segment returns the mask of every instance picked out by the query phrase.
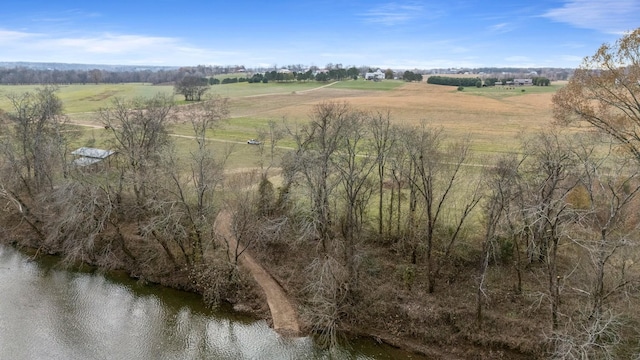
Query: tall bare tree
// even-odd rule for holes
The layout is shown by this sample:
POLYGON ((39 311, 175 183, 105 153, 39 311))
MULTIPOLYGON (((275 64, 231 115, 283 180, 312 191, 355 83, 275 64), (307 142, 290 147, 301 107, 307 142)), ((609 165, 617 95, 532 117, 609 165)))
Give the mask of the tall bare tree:
POLYGON ((107 129, 111 131, 114 141, 113 145, 122 160, 122 175, 131 177, 131 183, 139 207, 143 206, 147 197, 147 185, 158 165, 161 158, 162 151, 169 144, 169 140, 166 128, 173 115, 173 100, 168 96, 159 94, 149 100, 140 98, 129 101, 119 98, 115 99, 110 107, 101 109, 98 114, 99 118, 107 129))
POLYGON ((614 138, 614 139, 640 162, 640 91, 640 51, 640 28, 624 35, 613 45, 603 44, 594 55, 586 58, 580 67, 576 70, 566 86, 559 90, 553 97, 554 115, 559 122, 567 124, 583 121, 614 138))
MULTIPOLYGON (((461 170, 469 155, 469 142, 465 141, 448 144, 444 143, 444 136, 441 129, 432 129, 423 124, 420 128, 414 129, 413 136, 407 140, 412 148, 409 154, 416 176, 409 178, 416 188, 420 198, 420 206, 424 212, 423 240, 425 249, 427 281, 429 292, 433 292, 440 271, 445 264, 462 232, 464 225, 472 211, 481 199, 480 180, 473 181, 465 185, 468 195, 459 206, 460 210, 458 214, 452 215, 452 220, 450 224, 446 223, 445 212, 453 207, 457 200, 453 198, 456 187, 460 186, 460 180, 463 174, 461 170), (439 259, 435 259, 437 230, 451 225, 453 231, 441 232, 443 248, 438 250, 442 254, 439 259)), ((466 177, 468 182, 473 177, 466 177)))
POLYGON ((526 251, 529 262, 540 262, 546 265, 546 274, 548 282, 548 297, 550 301, 552 324, 552 330, 558 329, 559 324, 561 289, 567 274, 561 274, 558 269, 558 251, 561 241, 566 239, 566 233, 567 225, 574 219, 575 213, 567 200, 568 195, 574 190, 580 179, 571 136, 564 134, 558 129, 553 129, 536 134, 523 146, 526 159, 522 167, 522 175, 521 194, 518 202, 520 219, 519 231, 523 232, 526 243, 526 251))
POLYGON ((312 204, 313 226, 324 251, 328 250, 334 235, 332 229, 333 217, 330 210, 330 197, 338 182, 335 176, 335 169, 331 160, 334 155, 340 150, 340 146, 343 142, 344 132, 349 125, 354 112, 348 104, 336 102, 324 102, 315 106, 311 114, 310 123, 298 131, 292 132, 297 145, 292 165, 304 178, 312 204))
POLYGON ((53 190, 56 179, 68 176, 68 166, 66 156, 70 139, 73 133, 66 131, 62 102, 56 95, 57 88, 49 86, 21 94, 12 94, 8 96, 13 111, 1 114, 0 127, 4 136, 0 137, 0 148, 2 152, 2 162, 0 162, 0 175, 2 180, 0 186, 0 197, 5 199, 14 206, 23 221, 28 224, 40 240, 44 240, 46 236, 43 230, 43 222, 46 211, 42 212, 43 208, 40 195, 53 190))
POLYGON ((343 130, 342 144, 338 153, 333 157, 332 161, 337 171, 337 175, 340 181, 340 191, 343 195, 345 200, 344 211, 341 215, 341 232, 345 241, 344 250, 344 259, 353 284, 357 283, 357 274, 355 258, 356 242, 362 237, 366 211, 373 189, 373 180, 370 176, 376 164, 376 157, 372 154, 364 152, 364 146, 370 133, 367 128, 368 124, 364 114, 355 112, 349 118, 349 122, 343 130))
POLYGON ((396 137, 396 133, 395 129, 392 125, 390 112, 376 112, 369 115, 369 123, 373 140, 372 144, 375 154, 378 173, 378 234, 383 235, 383 218, 384 206, 383 202, 384 194, 384 184, 386 180, 386 170, 391 154, 391 149, 395 147, 396 137))
POLYGON ((153 207, 151 212, 153 215, 145 229, 146 234, 156 239, 162 244, 175 244, 180 250, 181 257, 190 268, 203 263, 205 248, 215 248, 213 229, 213 224, 217 210, 220 205, 215 196, 223 178, 223 168, 229 153, 216 154, 212 151, 207 134, 228 116, 228 107, 226 99, 214 97, 207 101, 192 105, 183 110, 179 117, 184 118, 193 130, 193 139, 196 145, 190 153, 190 159, 179 158, 173 146, 158 150, 162 160, 156 165, 164 171, 157 177, 166 180, 155 183, 162 190, 146 201, 153 207))
POLYGON ((600 134, 580 136, 580 143, 574 147, 577 162, 581 169, 580 180, 568 200, 575 214, 565 233, 570 245, 578 245, 572 252, 577 255, 571 265, 577 269, 567 281, 572 283, 568 287, 576 296, 573 306, 563 311, 568 314, 551 335, 555 353, 570 358, 587 358, 610 359, 620 358, 619 346, 625 337, 625 322, 621 319, 632 314, 624 314, 624 308, 617 306, 620 300, 626 303, 635 300, 631 294, 636 291, 639 280, 634 269, 634 251, 630 251, 637 243, 639 221, 635 214, 639 202, 640 180, 634 158, 627 153, 616 151, 616 145, 605 146, 606 138, 600 134))
POLYGON ((22 184, 23 188, 32 195, 45 188, 52 189, 55 175, 62 175, 65 168, 64 154, 67 150, 68 134, 63 132, 66 119, 63 114, 63 104, 56 94, 57 88, 49 86, 21 94, 12 94, 8 96, 13 111, 6 113, 8 120, 3 130, 11 136, 3 139, 8 158, 12 159, 14 175, 22 184))
POLYGON ((495 250, 497 247, 497 238, 500 234, 500 227, 504 217, 509 210, 509 204, 513 201, 516 190, 516 184, 518 173, 518 159, 512 155, 507 155, 498 159, 493 167, 486 169, 484 177, 486 193, 485 200, 483 204, 483 211, 484 237, 482 247, 481 263, 478 278, 478 284, 476 296, 476 320, 479 328, 482 326, 483 314, 483 308, 485 303, 486 291, 487 272, 491 256, 495 256, 495 250))

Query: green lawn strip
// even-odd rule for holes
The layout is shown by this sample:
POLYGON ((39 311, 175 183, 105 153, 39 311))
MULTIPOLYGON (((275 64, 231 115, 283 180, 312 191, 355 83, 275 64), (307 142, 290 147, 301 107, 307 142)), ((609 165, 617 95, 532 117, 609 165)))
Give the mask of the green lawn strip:
POLYGON ((262 83, 252 83, 244 82, 240 83, 213 85, 210 90, 209 93, 231 98, 253 96, 262 96, 270 94, 284 94, 310 90, 326 85, 325 83, 320 83, 313 81, 311 82, 288 82, 286 83, 270 82, 266 84, 262 83))
POLYGON ((483 96, 498 100, 514 96, 518 96, 534 94, 553 93, 564 86, 562 85, 551 85, 549 86, 525 86, 513 87, 501 86, 477 88, 478 87, 464 87, 463 93, 472 95, 483 96))
MULTIPOLYGON (((165 85, 159 86, 143 83, 124 83, 122 84, 89 84, 59 85, 57 94, 64 104, 64 112, 68 114, 87 112, 91 112, 111 105, 114 98, 119 97, 128 100, 139 97, 149 98, 154 96, 159 93, 169 94, 173 94, 173 86, 165 85)), ((0 109, 7 111, 11 111, 11 104, 7 96, 11 94, 21 94, 27 92, 34 92, 36 89, 44 87, 41 85, 0 85, 0 109)))
POLYGON ((340 81, 332 85, 331 88, 341 89, 364 90, 374 90, 389 91, 404 85, 408 83, 400 80, 387 80, 375 82, 376 81, 368 81, 361 79, 357 80, 352 80, 340 81))

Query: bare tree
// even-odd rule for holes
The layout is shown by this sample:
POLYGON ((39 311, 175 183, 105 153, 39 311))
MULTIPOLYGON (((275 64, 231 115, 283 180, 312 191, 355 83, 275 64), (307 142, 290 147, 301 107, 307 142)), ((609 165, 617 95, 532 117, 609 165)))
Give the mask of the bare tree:
POLYGON ((312 203, 313 225, 324 251, 328 251, 333 235, 332 225, 333 219, 330 209, 330 197, 338 182, 334 175, 335 171, 331 159, 343 143, 344 131, 350 122, 350 118, 354 116, 354 112, 347 103, 325 102, 317 105, 311 113, 311 120, 309 124, 296 132, 290 131, 294 137, 297 145, 293 164, 287 164, 303 175, 312 203))
POLYGON ((386 170, 391 154, 391 149, 396 146, 396 132, 394 127, 392 126, 390 112, 377 112, 369 115, 369 123, 373 139, 372 144, 376 158, 378 174, 378 234, 383 235, 383 213, 384 209, 383 198, 384 193, 383 189, 386 178, 386 170))
POLYGON ((579 181, 579 171, 576 167, 576 160, 571 137, 563 135, 557 128, 535 134, 532 139, 524 144, 524 159, 520 171, 519 193, 512 214, 509 219, 513 233, 519 234, 519 238, 526 242, 526 252, 529 262, 540 262, 546 265, 546 271, 548 290, 547 294, 550 301, 552 324, 552 330, 558 329, 559 324, 561 289, 568 274, 561 276, 558 269, 558 251, 561 240, 566 239, 566 230, 568 225, 575 217, 575 213, 566 198, 574 190, 579 181))
POLYGON ((487 191, 486 200, 483 204, 483 213, 484 235, 482 250, 481 263, 478 279, 478 286, 476 296, 476 320, 479 328, 482 326, 484 300, 486 296, 485 288, 486 284, 486 276, 491 256, 495 254, 495 249, 497 246, 497 237, 500 233, 500 226, 505 214, 509 210, 509 205, 514 199, 514 194, 516 190, 517 173, 519 165, 516 157, 512 155, 506 155, 497 160, 496 165, 486 170, 484 176, 485 182, 484 186, 487 191))
POLYGON ((110 130, 113 136, 114 148, 118 153, 122 161, 123 170, 122 175, 131 177, 131 183, 139 207, 142 207, 147 199, 147 186, 157 168, 163 150, 169 143, 166 127, 173 115, 173 102, 170 97, 159 94, 151 99, 136 99, 129 101, 118 98, 114 99, 112 105, 99 111, 98 116, 106 128, 110 130))
POLYGON ((603 44, 593 56, 585 58, 580 68, 575 71, 568 84, 557 92, 553 97, 554 115, 559 122, 567 124, 579 121, 583 121, 615 139, 618 143, 640 161, 640 86, 640 54, 637 50, 640 46, 640 28, 624 35, 613 45, 603 44))
POLYGON ((312 331, 317 334, 321 345, 333 349, 338 345, 339 337, 339 330, 346 316, 350 311, 348 288, 343 285, 349 283, 349 272, 341 262, 331 256, 327 255, 316 259, 308 266, 306 286, 304 290, 308 293, 308 303, 303 314, 312 327, 312 331))
POLYGON ((602 147, 603 142, 584 136, 581 146, 576 147, 576 155, 583 170, 580 183, 570 200, 578 216, 566 234, 571 242, 579 247, 575 252, 583 254, 575 265, 577 269, 571 288, 580 301, 567 320, 554 331, 551 338, 557 353, 565 353, 565 358, 594 358, 611 359, 619 357, 615 350, 624 338, 625 324, 622 318, 631 314, 623 314, 616 300, 630 301, 629 295, 634 292, 639 280, 633 271, 633 252, 624 251, 636 245, 639 222, 634 215, 638 205, 638 194, 640 190, 640 180, 634 158, 615 150, 612 143, 608 150, 602 147))
POLYGON ((14 94, 8 95, 13 111, 6 114, 8 121, 3 131, 11 137, 2 138, 5 143, 4 148, 8 159, 12 159, 13 176, 21 182, 23 187, 29 194, 34 195, 45 188, 53 189, 54 177, 58 174, 62 175, 65 166, 64 155, 67 150, 68 134, 63 132, 66 119, 63 114, 63 107, 62 102, 56 95, 57 88, 48 86, 43 88, 36 89, 34 93, 28 92, 18 95, 14 94))
POLYGON ((174 89, 174 93, 183 95, 186 101, 200 101, 205 94, 210 88, 208 79, 200 76, 190 75, 186 75, 180 80, 175 82, 174 89))
POLYGON ((155 182, 159 191, 147 201, 151 216, 145 228, 145 234, 157 239, 160 244, 175 244, 180 250, 180 254, 189 268, 203 263, 205 248, 215 247, 213 229, 213 224, 219 205, 216 201, 215 195, 223 179, 223 168, 229 153, 214 154, 207 138, 207 131, 212 129, 228 116, 228 108, 226 99, 216 97, 189 107, 181 115, 192 128, 194 135, 195 149, 191 151, 189 161, 178 158, 174 149, 168 146, 164 149, 159 149, 161 160, 156 166, 164 171, 157 178, 166 180, 155 182))
POLYGON ((13 111, 1 114, 0 127, 4 135, 0 139, 0 148, 2 152, 0 196, 14 205, 21 219, 26 222, 40 240, 45 240, 46 236, 43 228, 44 218, 47 214, 41 202, 46 193, 53 190, 56 179, 68 176, 68 167, 66 163, 66 155, 72 134, 66 131, 62 102, 56 95, 57 88, 48 86, 18 95, 14 94, 8 96, 13 111))
MULTIPOLYGON (((425 215, 424 231, 423 236, 425 244, 426 267, 428 290, 432 293, 435 289, 435 283, 440 271, 450 256, 456 242, 461 234, 465 222, 481 198, 480 185, 479 181, 472 182, 470 187, 468 182, 466 186, 469 196, 463 201, 460 212, 453 216, 452 231, 440 235, 447 238, 442 240, 443 246, 441 259, 434 259, 436 241, 436 230, 445 226, 444 214, 455 202, 453 198, 454 188, 459 185, 462 174, 461 170, 469 154, 469 141, 444 145, 442 130, 428 128, 424 125, 414 131, 414 135, 407 141, 411 144, 410 157, 416 176, 410 178, 420 195, 420 203, 425 215)), ((467 176, 467 181, 473 178, 467 176)))
POLYGON ((340 188, 345 200, 345 209, 342 215, 341 233, 345 241, 344 250, 344 258, 352 284, 357 284, 357 273, 355 261, 356 243, 362 235, 366 209, 373 190, 373 182, 370 176, 376 164, 376 158, 371 154, 361 152, 369 134, 366 119, 363 114, 354 112, 353 116, 349 117, 349 122, 343 129, 342 145, 332 160, 341 184, 340 188))
POLYGON ((271 168, 276 165, 277 147, 279 141, 286 135, 286 129, 271 119, 268 123, 266 128, 259 129, 258 134, 258 139, 260 142, 256 148, 258 149, 260 156, 260 167, 265 175, 271 168), (268 156, 268 162, 265 170, 265 156, 268 156))
POLYGON ((621 343, 621 339, 619 331, 623 324, 623 320, 608 310, 599 316, 586 323, 579 320, 575 321, 569 319, 568 324, 565 325, 565 331, 555 331, 548 338, 552 345, 552 349, 550 358, 560 360, 599 359, 610 360, 619 359, 620 357, 616 351, 617 347, 621 343))

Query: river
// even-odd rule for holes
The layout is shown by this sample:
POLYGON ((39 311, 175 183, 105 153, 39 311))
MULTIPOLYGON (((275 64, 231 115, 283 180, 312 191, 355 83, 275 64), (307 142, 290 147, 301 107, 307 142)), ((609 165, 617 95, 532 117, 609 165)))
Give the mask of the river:
POLYGON ((295 338, 284 338, 271 329, 266 322, 240 316, 229 309, 213 311, 205 307, 198 295, 157 286, 142 285, 124 275, 64 270, 58 267, 56 258, 40 259, 36 261, 10 247, 0 245, 0 359, 79 359, 234 359, 397 359, 422 358, 370 341, 358 341, 338 350, 332 356, 326 351, 319 349, 309 337, 295 338))

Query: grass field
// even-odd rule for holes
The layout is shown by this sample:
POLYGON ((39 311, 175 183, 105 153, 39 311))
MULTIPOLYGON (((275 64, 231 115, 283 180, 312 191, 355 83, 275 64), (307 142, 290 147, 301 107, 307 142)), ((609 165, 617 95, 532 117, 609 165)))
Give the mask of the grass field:
MULTIPOLYGON (((259 129, 266 127, 269 121, 293 125, 306 123, 314 106, 324 101, 344 101, 356 108, 369 111, 389 111, 394 122, 406 126, 417 126, 422 122, 442 128, 451 137, 471 136, 474 150, 481 155, 516 150, 520 143, 519 137, 534 130, 548 127, 552 120, 551 97, 563 84, 554 84, 548 87, 496 88, 481 88, 469 87, 460 92, 454 87, 396 81, 369 82, 360 80, 329 83, 306 82, 257 84, 241 83, 211 86, 211 93, 229 98, 231 118, 212 134, 213 139, 247 144, 247 139, 256 137, 259 129)), ((148 84, 89 84, 60 86, 58 95, 64 103, 66 112, 72 121, 83 124, 100 125, 93 113, 102 107, 109 106, 114 98, 150 97, 158 93, 172 94, 174 88, 168 85, 156 86, 148 84)), ((11 111, 10 102, 5 95, 35 90, 36 86, 0 86, 0 109, 11 111)), ((171 131, 181 135, 190 135, 189 129, 185 126, 176 125, 171 131)), ((91 141, 98 129, 94 129, 81 138, 85 141, 91 141)), ((282 143, 285 147, 293 144, 285 139, 282 143)), ((176 95, 176 100, 180 105, 182 98, 176 95)))
MULTIPOLYGON (((58 96, 63 101, 65 112, 70 114, 84 112, 92 112, 110 105, 112 100, 117 97, 127 98, 142 97, 151 97, 158 93, 173 94, 173 86, 164 85, 162 86, 155 86, 150 84, 128 83, 124 84, 106 84, 62 85, 58 86, 58 96)), ((6 95, 15 94, 20 94, 26 92, 35 90, 38 86, 6 86, 0 86, 0 109, 6 110, 10 110, 10 103, 6 95)), ((179 96, 175 98, 179 101, 179 96)))

